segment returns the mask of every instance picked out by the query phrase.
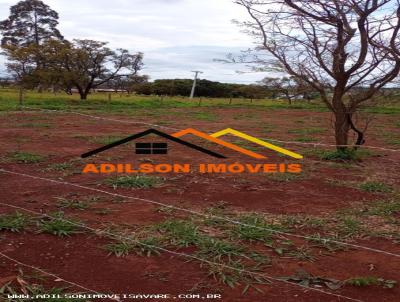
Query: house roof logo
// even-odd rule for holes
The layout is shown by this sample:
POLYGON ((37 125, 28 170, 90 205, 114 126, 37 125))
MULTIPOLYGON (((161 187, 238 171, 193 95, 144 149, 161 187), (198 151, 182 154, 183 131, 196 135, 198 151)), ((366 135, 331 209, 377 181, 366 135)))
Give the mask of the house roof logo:
MULTIPOLYGON (((265 156, 220 139, 220 137, 227 135, 232 135, 243 139, 277 152, 296 159, 301 159, 304 157, 297 153, 288 150, 257 138, 231 128, 227 128, 223 130, 210 134, 205 133, 192 128, 188 128, 172 134, 168 134, 155 129, 151 129, 129 136, 125 138, 101 147, 90 151, 81 155, 82 158, 86 158, 126 143, 130 142, 148 135, 153 134, 206 154, 210 156, 223 159, 228 157, 181 139, 181 137, 190 134, 235 151, 256 159, 266 159, 265 156)), ((164 143, 136 143, 136 154, 167 154, 167 145, 164 143)))

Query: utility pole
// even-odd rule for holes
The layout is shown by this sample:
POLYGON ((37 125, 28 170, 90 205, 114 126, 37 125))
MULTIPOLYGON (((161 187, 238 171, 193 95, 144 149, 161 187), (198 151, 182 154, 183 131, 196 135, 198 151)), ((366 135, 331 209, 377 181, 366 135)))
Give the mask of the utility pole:
POLYGON ((190 99, 193 99, 195 91, 196 85, 197 80, 199 72, 200 73, 204 73, 200 71, 191 71, 195 73, 195 75, 192 88, 190 96, 190 99))

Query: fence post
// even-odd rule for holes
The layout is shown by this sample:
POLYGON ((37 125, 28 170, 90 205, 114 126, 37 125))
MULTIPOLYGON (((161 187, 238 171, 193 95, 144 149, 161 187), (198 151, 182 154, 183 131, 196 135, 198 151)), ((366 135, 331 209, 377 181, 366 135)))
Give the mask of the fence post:
POLYGON ((232 103, 232 97, 230 97, 229 104, 230 106, 232 103))
POLYGON ((21 86, 19 89, 19 110, 23 110, 24 98, 23 89, 21 86))

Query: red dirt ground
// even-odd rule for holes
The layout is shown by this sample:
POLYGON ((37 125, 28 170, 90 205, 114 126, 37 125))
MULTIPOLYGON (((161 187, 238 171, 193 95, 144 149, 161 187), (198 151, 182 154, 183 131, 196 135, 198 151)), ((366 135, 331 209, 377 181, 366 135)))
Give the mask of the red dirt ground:
MULTIPOLYGON (((271 214, 304 214, 324 217, 355 204, 365 204, 389 197, 384 194, 365 193, 354 187, 335 185, 331 180, 359 182, 369 179, 382 179, 395 186, 400 184, 400 152, 378 152, 370 159, 348 168, 318 160, 315 156, 307 156, 301 162, 304 168, 303 177, 291 181, 279 182, 264 175, 252 174, 228 175, 207 175, 196 173, 175 175, 167 174, 165 184, 158 188, 135 190, 119 188, 115 190, 101 183, 105 176, 80 174, 80 168, 92 159, 79 160, 79 155, 103 144, 90 141, 90 138, 107 135, 122 136, 146 130, 144 125, 130 125, 87 118, 70 114, 27 112, 0 115, 0 156, 17 151, 23 151, 46 155, 46 161, 36 164, 18 164, 4 160, 0 165, 2 169, 48 178, 61 180, 129 196, 147 199, 199 211, 223 202, 230 212, 252 211, 271 214), (75 173, 66 175, 47 169, 51 163, 60 163, 74 159, 75 173), (27 123, 44 123, 49 127, 20 127, 27 123)), ((110 256, 102 247, 108 240, 89 234, 79 234, 64 239, 29 231, 22 234, 0 233, 1 252, 30 265, 42 268, 64 278, 100 292, 127 293, 168 293, 172 295, 191 292, 203 294, 219 293, 223 296, 219 301, 305 301, 347 301, 340 298, 276 281, 271 284, 262 286, 264 293, 253 291, 241 295, 242 288, 232 289, 215 281, 195 262, 166 253, 153 257, 130 256, 122 258, 110 256)), ((165 220, 170 214, 158 211, 159 207, 139 200, 117 198, 79 188, 19 176, 0 173, 0 201, 44 213, 56 211, 56 197, 80 196, 103 196, 93 208, 110 210, 107 215, 88 211, 65 210, 67 216, 75 216, 96 229, 108 223, 141 226, 165 220)), ((264 139, 294 140, 296 134, 288 133, 289 129, 320 127, 324 128, 323 132, 311 135, 320 142, 331 143, 331 130, 324 127, 329 114, 294 110, 259 111, 234 108, 230 109, 217 109, 213 111, 219 118, 215 121, 193 120, 177 109, 170 113, 169 126, 183 129, 190 126, 208 133, 230 127, 264 139), (298 120, 303 120, 305 124, 300 126, 298 120), (245 115, 253 118, 237 118, 245 115)), ((311 262, 282 258, 271 255, 273 263, 264 273, 275 277, 291 275, 301 268, 315 275, 344 280, 350 277, 372 275, 400 282, 400 258, 366 251, 353 249, 328 255, 319 255, 317 261, 311 262)), ((348 285, 336 291, 322 290, 364 301, 400 301, 399 285, 392 290, 376 286, 357 288, 348 285)), ((151 156, 154 163, 177 162, 200 163, 210 158, 172 143, 172 152, 167 157, 151 156)), ((400 135, 400 129, 394 128, 397 116, 379 116, 377 123, 385 126, 369 134, 367 145, 395 148, 385 143, 381 131, 400 135)), ((98 163, 117 159, 121 162, 135 162, 131 146, 122 146, 103 153, 94 159, 98 163)), ((400 254, 400 246, 387 239, 366 238, 355 243, 400 254)), ((0 257, 0 286, 17 274, 16 265, 0 257)), ((257 161, 208 144, 202 146, 231 157, 223 162, 236 162, 257 163, 257 161)), ((287 144, 286 148, 302 154, 313 146, 287 144)), ((158 123, 152 119, 124 116, 106 116, 112 118, 158 123)), ((284 160, 272 152, 257 149, 268 157, 268 163, 284 160)), ((0 214, 15 212, 0 205, 0 214)), ((50 286, 58 286, 57 282, 49 280, 50 286)), ((178 301, 193 301, 193 299, 181 299, 178 301)), ((285 162, 297 162, 286 158, 285 162)), ((174 217, 186 214, 174 213, 174 217)), ((188 136, 187 140, 197 142, 188 136)), ((169 129, 160 129, 172 133, 169 129)))

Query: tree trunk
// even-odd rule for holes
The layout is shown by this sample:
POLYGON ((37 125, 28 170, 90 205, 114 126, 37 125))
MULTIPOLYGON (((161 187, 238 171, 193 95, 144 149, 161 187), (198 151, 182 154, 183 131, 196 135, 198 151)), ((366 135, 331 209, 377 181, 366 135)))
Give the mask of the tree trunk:
POLYGON ((343 151, 347 150, 348 140, 349 133, 350 127, 347 115, 345 111, 340 110, 335 112, 335 138, 338 152, 339 151, 343 151))
POLYGON ((87 100, 87 96, 88 94, 84 92, 80 93, 80 99, 83 100, 87 100))

